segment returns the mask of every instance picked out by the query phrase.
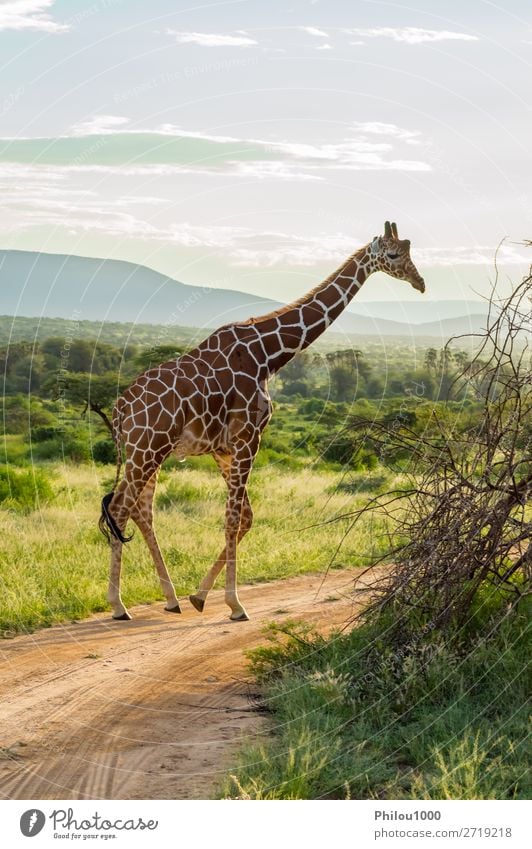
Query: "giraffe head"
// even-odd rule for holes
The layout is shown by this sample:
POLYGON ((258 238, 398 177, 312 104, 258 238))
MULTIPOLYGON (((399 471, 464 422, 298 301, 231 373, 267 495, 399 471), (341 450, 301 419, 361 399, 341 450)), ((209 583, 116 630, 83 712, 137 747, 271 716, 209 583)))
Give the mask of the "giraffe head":
POLYGON ((385 221, 384 236, 376 236, 370 244, 370 253, 376 269, 385 272, 391 276, 399 279, 408 281, 414 288, 422 293, 425 291, 425 283, 415 266, 410 257, 410 240, 399 240, 396 224, 385 221))

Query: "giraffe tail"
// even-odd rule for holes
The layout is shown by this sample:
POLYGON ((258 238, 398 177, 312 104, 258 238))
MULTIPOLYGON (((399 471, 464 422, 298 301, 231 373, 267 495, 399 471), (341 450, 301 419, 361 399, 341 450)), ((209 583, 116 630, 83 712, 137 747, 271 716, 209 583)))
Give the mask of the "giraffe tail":
POLYGON ((112 537, 118 540, 122 543, 127 543, 132 539, 132 535, 127 537, 122 533, 110 511, 110 505, 120 478, 122 463, 122 446, 121 423, 120 412, 117 405, 114 410, 112 425, 112 437, 115 444, 117 455, 117 462, 115 479, 112 491, 104 496, 101 503, 101 513, 98 525, 100 531, 110 543, 112 537))
POLYGON ((121 531, 110 512, 109 507, 114 495, 114 490, 104 496, 101 503, 102 510, 98 525, 100 530, 110 543, 112 537, 118 540, 122 543, 127 543, 132 539, 132 535, 126 537, 121 531))

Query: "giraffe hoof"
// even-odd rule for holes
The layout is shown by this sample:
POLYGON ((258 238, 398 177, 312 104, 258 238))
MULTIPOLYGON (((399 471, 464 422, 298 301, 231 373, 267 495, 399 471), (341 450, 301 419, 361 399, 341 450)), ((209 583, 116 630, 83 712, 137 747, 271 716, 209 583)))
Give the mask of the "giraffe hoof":
POLYGON ((231 620, 236 622, 245 621, 249 621, 249 617, 245 611, 243 611, 237 614, 232 614, 230 617, 231 620))
POLYGON ((176 606, 169 608, 171 607, 164 607, 165 611, 174 613, 179 614, 182 612, 180 607, 178 603, 176 606))
POLYGON ((194 595, 190 595, 189 600, 195 609, 199 612, 202 613, 205 605, 205 600, 199 597, 194 595))
POLYGON ((118 616, 112 616, 113 620, 118 621, 128 621, 133 620, 131 616, 128 612, 124 612, 124 613, 118 616))

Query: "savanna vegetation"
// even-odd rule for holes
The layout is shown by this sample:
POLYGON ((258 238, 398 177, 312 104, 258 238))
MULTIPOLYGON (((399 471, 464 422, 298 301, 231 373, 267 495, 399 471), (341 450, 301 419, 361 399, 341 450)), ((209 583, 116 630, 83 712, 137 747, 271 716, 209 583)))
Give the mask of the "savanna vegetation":
POLYGON ((532 373, 529 347, 522 342, 530 337, 532 280, 528 276, 506 302, 493 304, 488 329, 473 359, 455 376, 450 390, 476 396, 477 406, 467 425, 434 409, 435 427, 428 436, 415 431, 415 421, 404 421, 395 427, 386 422, 353 420, 349 427, 380 448, 382 463, 392 468, 402 456, 409 459, 400 486, 377 494, 350 513, 353 532, 372 515, 389 535, 385 569, 378 569, 366 592, 369 601, 355 627, 324 637, 298 622, 268 628, 269 645, 251 652, 251 669, 262 687, 264 708, 273 714, 273 737, 261 745, 253 744, 243 751, 239 767, 227 781, 221 793, 232 798, 263 799, 349 798, 428 799, 528 799, 531 793, 529 715, 530 673, 530 595, 532 591, 532 373))
MULTIPOLYGON (((106 609, 108 550, 96 527, 99 500, 114 478, 115 450, 108 429, 108 418, 118 392, 146 367, 179 354, 186 346, 182 338, 179 343, 145 347, 128 342, 119 347, 105 340, 70 336, 49 336, 37 341, 22 338, 0 349, 4 388, 2 401, 3 453, 0 464, 0 518, 3 543, 1 555, 3 590, 0 606, 0 629, 7 634, 106 609)), ((388 543, 373 520, 350 537, 337 558, 334 551, 350 520, 323 527, 316 524, 342 515, 400 475, 409 458, 397 456, 399 468, 391 474, 382 467, 377 450, 346 427, 355 414, 388 422, 409 422, 421 433, 426 431, 436 402, 415 391, 400 392, 400 353, 392 351, 387 369, 397 377, 389 381, 381 365, 383 385, 380 399, 367 399, 359 388, 372 372, 361 351, 352 356, 344 351, 297 358, 271 385, 277 411, 265 435, 250 486, 256 516, 254 531, 242 544, 240 573, 243 580, 265 580, 333 566, 366 565, 384 552, 388 543), (314 526, 303 535, 296 532, 307 526, 314 526)), ((178 461, 171 459, 165 464, 158 489, 156 519, 169 568, 180 594, 191 592, 222 544, 224 486, 210 457, 178 461)), ((155 601, 159 593, 147 551, 138 534, 126 553, 128 566, 124 574, 126 599, 155 601)), ((414 351, 406 380, 437 381, 441 353, 427 352, 425 372, 416 370, 414 351)), ((465 402, 452 402, 446 415, 458 416, 465 402)))
MULTIPOLYGON (((387 564, 374 581, 365 618, 328 637, 310 632, 305 623, 271 624, 266 646, 252 653, 251 669, 262 689, 261 706, 272 714, 272 738, 244 749, 239 767, 220 794, 240 798, 523 798, 530 792, 526 777, 526 661, 530 550, 530 365, 523 353, 522 334, 503 333, 480 348, 461 340, 442 348, 366 342, 357 349, 326 345, 296 357, 270 384, 276 412, 265 434, 250 486, 256 524, 241 546, 239 571, 242 582, 261 581, 322 569, 387 564)), ((106 608, 108 548, 96 525, 100 498, 113 481, 115 456, 107 424, 116 395, 143 369, 185 351, 195 340, 194 331, 93 324, 1 318, 0 322, 3 442, 0 464, 1 581, 0 632, 4 637, 106 608)), ((224 485, 212 461, 207 457, 165 462, 156 501, 156 522, 166 559, 179 596, 192 591, 222 546, 224 485)), ((125 551, 124 602, 159 600, 161 591, 139 533, 125 551)))

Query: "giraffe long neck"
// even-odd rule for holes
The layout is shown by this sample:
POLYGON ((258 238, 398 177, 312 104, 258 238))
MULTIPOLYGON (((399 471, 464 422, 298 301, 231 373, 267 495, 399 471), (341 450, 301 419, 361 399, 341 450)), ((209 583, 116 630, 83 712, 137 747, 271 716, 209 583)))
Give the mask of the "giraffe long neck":
POLYGON ((253 320, 253 325, 262 333, 262 341, 267 357, 266 368, 268 375, 272 375, 289 362, 296 354, 305 349, 316 340, 345 309, 374 269, 368 244, 351 256, 334 272, 320 284, 299 300, 272 314, 253 320))

